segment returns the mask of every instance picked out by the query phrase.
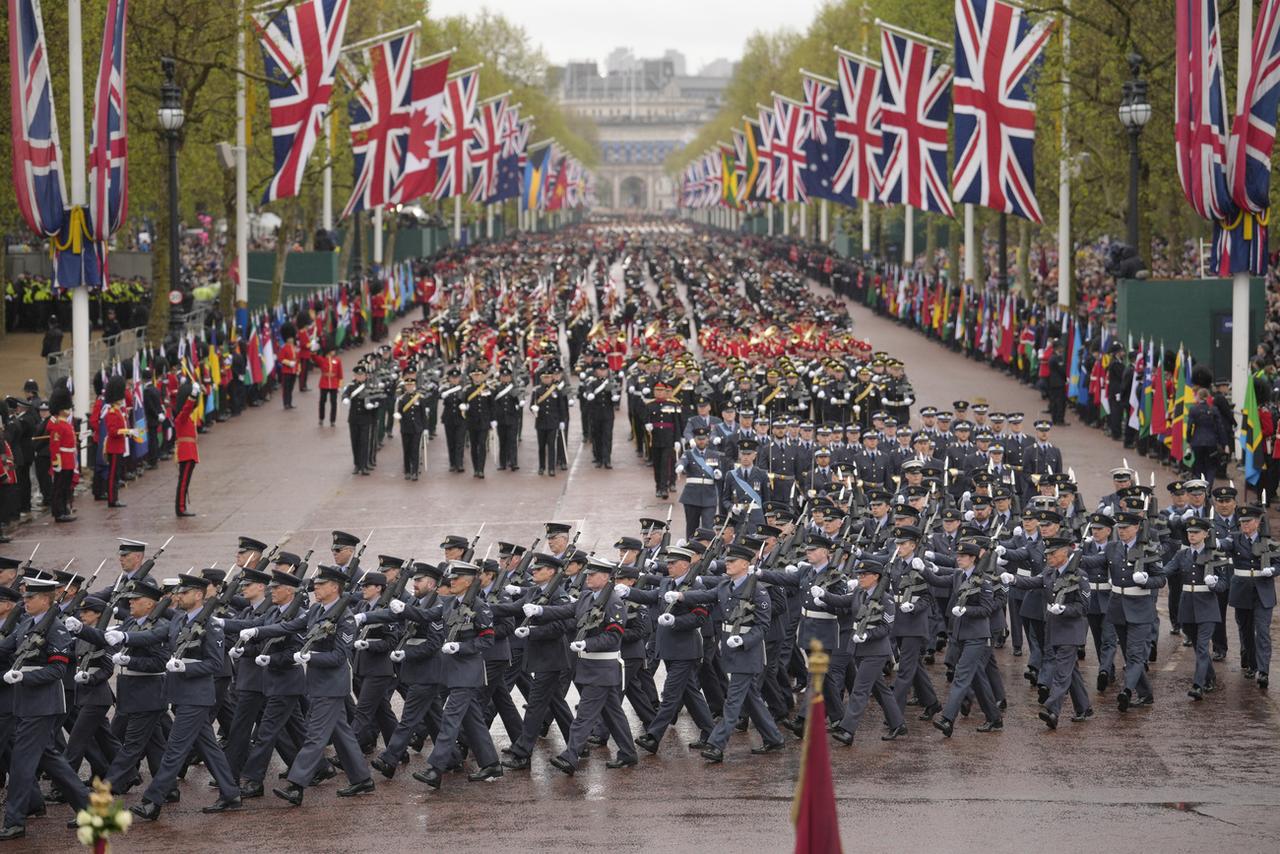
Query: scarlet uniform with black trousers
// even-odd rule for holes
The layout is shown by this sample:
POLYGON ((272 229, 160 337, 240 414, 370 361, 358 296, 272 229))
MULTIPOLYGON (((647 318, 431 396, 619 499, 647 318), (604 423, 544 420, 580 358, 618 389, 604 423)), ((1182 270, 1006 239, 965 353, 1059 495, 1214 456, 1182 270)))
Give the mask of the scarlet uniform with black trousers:
POLYGON ((184 383, 178 394, 178 408, 174 420, 176 452, 179 469, 179 475, 175 495, 175 515, 180 516, 195 515, 188 511, 188 497, 191 480, 195 467, 199 461, 197 438, 198 429, 194 417, 197 400, 191 396, 192 391, 190 383, 184 383))
POLYGON ((124 378, 115 374, 108 380, 106 399, 109 406, 104 417, 105 449, 108 459, 107 499, 109 507, 120 507, 125 506, 119 500, 119 488, 123 475, 122 466, 124 457, 127 452, 127 433, 129 426, 123 407, 125 388, 124 378))
POLYGON ((329 409, 328 422, 331 427, 336 423, 338 390, 341 386, 344 376, 341 358, 334 354, 332 347, 328 347, 323 355, 317 356, 314 360, 320 373, 318 386, 320 391, 318 413, 319 422, 323 424, 325 420, 326 403, 329 409))
POLYGON ((50 405, 53 415, 49 422, 50 463, 52 468, 52 486, 51 505, 55 521, 69 521, 74 518, 71 513, 71 506, 75 475, 79 465, 77 440, 70 416, 70 395, 60 388, 51 396, 50 405))

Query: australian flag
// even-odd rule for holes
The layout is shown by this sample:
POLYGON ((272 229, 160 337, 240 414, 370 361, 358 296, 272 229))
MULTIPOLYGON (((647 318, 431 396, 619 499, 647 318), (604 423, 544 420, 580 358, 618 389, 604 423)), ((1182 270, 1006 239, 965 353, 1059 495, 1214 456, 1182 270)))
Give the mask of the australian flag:
POLYGON ((809 124, 810 132, 804 144, 806 169, 804 176, 805 189, 809 196, 855 206, 856 199, 846 184, 845 193, 837 192, 834 178, 848 143, 837 136, 835 126, 838 97, 837 84, 805 75, 803 80, 804 94, 804 111, 809 124))

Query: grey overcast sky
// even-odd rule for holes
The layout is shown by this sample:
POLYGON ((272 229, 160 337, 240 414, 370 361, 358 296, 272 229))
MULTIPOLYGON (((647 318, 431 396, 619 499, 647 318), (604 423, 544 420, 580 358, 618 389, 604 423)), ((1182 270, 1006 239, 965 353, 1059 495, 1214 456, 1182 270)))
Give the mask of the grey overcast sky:
POLYGON ((550 61, 558 65, 573 60, 597 60, 601 65, 615 47, 630 47, 640 57, 660 56, 666 49, 680 50, 686 57, 690 74, 719 57, 736 61, 748 36, 756 30, 772 31, 783 28, 802 31, 810 24, 821 0, 646 0, 626 2, 592 0, 429 0, 429 14, 438 17, 475 14, 483 6, 523 26, 535 44, 541 45, 550 61))

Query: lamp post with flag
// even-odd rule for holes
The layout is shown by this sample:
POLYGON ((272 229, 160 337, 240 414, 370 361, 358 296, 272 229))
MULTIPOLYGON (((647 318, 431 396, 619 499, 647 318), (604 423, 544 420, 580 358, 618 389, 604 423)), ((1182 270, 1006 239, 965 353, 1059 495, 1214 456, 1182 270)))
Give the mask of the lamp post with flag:
POLYGON ((1140 77, 1140 73, 1143 57, 1135 51, 1126 57, 1132 77, 1125 81, 1122 88, 1123 98, 1118 111, 1119 117, 1129 136, 1129 177, 1127 227, 1127 241, 1141 257, 1144 253, 1139 250, 1138 199, 1140 159, 1138 142, 1144 127, 1150 119, 1152 110, 1147 98, 1147 82, 1140 77))
POLYGON ((162 57, 161 62, 164 79, 161 88, 160 106, 157 111, 159 124, 166 134, 168 146, 169 279, 170 297, 169 334, 176 336, 179 332, 181 305, 179 234, 178 185, 178 146, 179 134, 185 120, 185 116, 181 101, 182 92, 175 80, 175 60, 169 57, 162 57))

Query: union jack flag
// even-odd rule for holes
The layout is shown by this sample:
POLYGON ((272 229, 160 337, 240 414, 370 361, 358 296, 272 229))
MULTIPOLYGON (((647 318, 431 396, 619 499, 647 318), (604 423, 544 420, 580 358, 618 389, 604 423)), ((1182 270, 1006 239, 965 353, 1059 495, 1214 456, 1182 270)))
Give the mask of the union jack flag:
MULTIPOLYGON (((1232 197, 1240 208, 1259 214, 1268 208, 1271 157, 1275 142, 1277 110, 1280 105, 1280 0, 1263 0, 1255 24, 1251 54, 1251 71, 1243 100, 1245 107, 1235 118, 1227 159, 1232 197)), ((1204 0, 1206 6, 1213 6, 1213 18, 1216 24, 1216 4, 1211 0, 1204 0)))
POLYGON ((1223 79, 1223 66, 1217 5, 1215 0, 1179 0, 1176 11, 1175 119, 1175 151, 1180 181, 1184 194, 1195 211, 1204 219, 1221 220, 1234 215, 1231 193, 1227 183, 1227 111, 1223 79))
POLYGON ((1013 214, 1041 223, 1042 217, 1035 194, 1034 173, 1035 104, 1030 100, 1029 83, 1042 62, 1043 49, 1053 29, 1048 18, 1032 26, 1021 9, 997 0, 956 0, 956 68, 954 85, 956 154, 952 196, 956 202, 974 204, 1013 214))
POLYGON ((825 145, 828 137, 826 126, 832 113, 827 105, 833 90, 827 82, 805 75, 802 80, 804 97, 803 110, 810 137, 825 145))
POLYGON ((754 155, 749 148, 749 143, 744 130, 735 128, 731 130, 731 135, 734 152, 734 185, 736 192, 735 203, 741 205, 745 200, 749 190, 746 184, 750 171, 749 157, 754 163, 754 155))
POLYGON ((125 93, 125 32, 127 0, 109 0, 95 100, 92 134, 88 162, 88 187, 91 204, 90 229, 94 240, 104 241, 117 231, 127 217, 127 117, 125 93))
POLYGON ((480 119, 475 128, 467 154, 470 164, 475 167, 472 187, 468 197, 471 202, 485 203, 497 194, 499 163, 505 144, 503 130, 507 97, 503 95, 484 103, 480 112, 480 119))
POLYGON ((805 117, 804 105, 775 96, 774 112, 776 119, 772 144, 772 154, 775 161, 774 194, 777 200, 785 202, 803 202, 807 200, 804 182, 806 159, 804 147, 809 131, 805 117))
POLYGON ((409 121, 409 134, 404 164, 393 194, 393 202, 406 203, 432 192, 437 179, 437 137, 444 100, 443 93, 448 72, 449 57, 445 56, 435 61, 426 60, 415 64, 411 85, 412 97, 409 121))
POLYGON ((342 214, 344 218, 354 212, 379 207, 392 200, 394 187, 404 163, 409 134, 412 99, 411 83, 416 32, 410 31, 370 46, 364 52, 368 72, 355 90, 349 109, 355 179, 352 195, 342 214))
POLYGON ((875 200, 879 196, 880 180, 878 164, 883 148, 881 131, 882 103, 880 99, 881 69, 875 62, 838 52, 837 56, 841 101, 835 120, 835 137, 848 143, 843 158, 835 174, 832 188, 837 194, 849 193, 860 200, 875 200))
POLYGON ((60 144, 41 15, 38 0, 9 0, 9 62, 11 86, 13 176, 19 211, 30 228, 40 236, 53 236, 62 229, 66 218, 66 191, 60 165, 60 144))
POLYGON ((433 199, 442 199, 466 193, 470 167, 469 150, 476 131, 474 116, 477 104, 479 75, 478 70, 473 68, 453 75, 448 79, 445 89, 445 99, 438 145, 439 157, 437 183, 432 195, 433 199))
POLYGON ((264 192, 263 203, 283 198, 296 197, 300 192, 306 164, 316 144, 327 114, 348 18, 349 0, 302 0, 256 22, 268 84, 274 159, 274 173, 264 192))
POLYGON ((760 134, 757 144, 757 153, 759 170, 755 184, 756 199, 763 201, 775 201, 777 197, 774 190, 773 145, 774 129, 776 121, 773 110, 767 107, 757 105, 759 119, 758 126, 760 134))
POLYGON ((948 114, 950 107, 951 68, 944 64, 934 65, 936 48, 886 30, 882 34, 883 74, 881 84, 883 150, 879 166, 882 177, 881 202, 906 205, 954 216, 947 185, 948 114))

